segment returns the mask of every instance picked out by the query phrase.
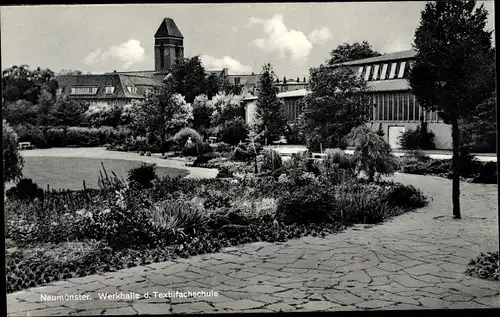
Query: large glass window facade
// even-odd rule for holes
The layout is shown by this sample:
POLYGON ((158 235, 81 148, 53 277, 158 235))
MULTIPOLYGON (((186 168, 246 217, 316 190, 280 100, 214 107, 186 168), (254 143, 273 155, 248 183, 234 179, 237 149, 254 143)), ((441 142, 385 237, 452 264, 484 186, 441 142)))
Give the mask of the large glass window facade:
POLYGON ((370 80, 370 76, 372 67, 371 66, 367 66, 366 69, 364 79, 366 81, 370 80))
POLYGON ((392 63, 390 68, 389 79, 394 79, 396 73, 397 63, 392 63))
POLYGON ((388 66, 388 64, 384 64, 382 67, 381 76, 380 75, 380 80, 385 80, 386 78, 388 66))
POLYGON ((378 80, 378 77, 380 69, 380 64, 379 66, 378 64, 374 66, 372 80, 378 80))

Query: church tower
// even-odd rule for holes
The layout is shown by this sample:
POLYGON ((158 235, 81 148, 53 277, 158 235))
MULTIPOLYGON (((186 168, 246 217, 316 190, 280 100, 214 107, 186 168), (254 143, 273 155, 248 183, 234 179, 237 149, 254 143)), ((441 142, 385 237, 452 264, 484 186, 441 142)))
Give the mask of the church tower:
POLYGON ((181 59, 184 58, 183 36, 174 22, 172 18, 165 18, 162 22, 155 34, 155 71, 160 72, 167 72, 171 70, 177 59, 181 59))

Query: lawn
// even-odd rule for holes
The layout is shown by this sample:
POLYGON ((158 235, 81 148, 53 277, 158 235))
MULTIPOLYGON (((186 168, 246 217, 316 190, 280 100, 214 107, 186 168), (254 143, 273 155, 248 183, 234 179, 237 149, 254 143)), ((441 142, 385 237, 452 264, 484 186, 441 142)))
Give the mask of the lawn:
MULTIPOLYGON (((25 163, 23 169, 23 174, 25 178, 30 178, 41 187, 45 189, 49 184, 50 188, 59 189, 65 189, 78 190, 83 188, 83 180, 85 180, 87 188, 98 188, 98 182, 99 171, 102 170, 101 162, 103 163, 108 173, 115 172, 118 176, 126 179, 128 170, 141 165, 141 161, 119 160, 107 159, 52 157, 24 157, 25 163)), ((163 177, 167 175, 173 177, 179 176, 183 177, 189 174, 187 170, 157 166, 157 172, 158 176, 163 177)))

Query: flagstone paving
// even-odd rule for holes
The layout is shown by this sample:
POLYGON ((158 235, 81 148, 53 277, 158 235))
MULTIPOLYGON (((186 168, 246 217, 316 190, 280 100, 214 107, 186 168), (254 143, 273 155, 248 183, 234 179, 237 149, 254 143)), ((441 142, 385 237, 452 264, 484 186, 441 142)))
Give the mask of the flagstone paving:
POLYGON ((226 249, 222 252, 127 269, 117 272, 85 277, 9 294, 7 300, 9 316, 116 314, 127 314, 241 312, 318 311, 468 308, 500 308, 500 283, 467 276, 464 272, 470 259, 482 252, 498 250, 497 185, 462 184, 462 220, 452 220, 451 215, 451 184, 449 180, 427 176, 396 174, 394 180, 418 187, 432 198, 429 206, 397 217, 380 225, 352 227, 341 233, 322 238, 308 237, 280 243, 254 243, 226 249), (191 298, 144 298, 137 300, 99 300, 96 295, 101 292, 118 293, 138 292, 142 296, 145 292, 193 291, 217 291, 219 296, 191 298), (89 294, 94 300, 41 302, 41 294, 89 294))

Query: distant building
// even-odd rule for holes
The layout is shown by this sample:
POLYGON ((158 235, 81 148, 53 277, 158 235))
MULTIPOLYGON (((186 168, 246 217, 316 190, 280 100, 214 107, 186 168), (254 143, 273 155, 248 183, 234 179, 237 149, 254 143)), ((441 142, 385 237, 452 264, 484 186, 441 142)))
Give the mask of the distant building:
MULTIPOLYGON (((372 106, 368 126, 375 131, 381 127, 385 134, 384 139, 394 148, 400 148, 399 137, 401 133, 409 129, 416 129, 421 121, 428 123, 428 127, 435 135, 435 142, 438 149, 452 149, 451 132, 451 127, 443 122, 435 111, 427 111, 420 106, 411 92, 407 78, 408 72, 415 54, 413 50, 390 53, 381 56, 348 62, 334 66, 351 66, 358 76, 362 76, 368 83, 368 92, 372 106)), ((305 88, 294 92, 292 91, 278 94, 278 98, 283 98, 285 105, 284 112, 290 122, 300 114, 299 102, 302 97, 309 93, 305 88)), ((256 97, 244 98, 246 113, 246 120, 250 123, 255 119, 255 105, 256 97)))
POLYGON ((116 73, 109 74, 103 74, 99 75, 95 74, 87 75, 61 75, 56 77, 59 87, 58 94, 62 94, 74 99, 83 100, 90 103, 103 102, 113 105, 123 105, 129 103, 134 100, 139 100, 144 99, 147 91, 155 86, 162 84, 151 77, 127 75, 116 73))

